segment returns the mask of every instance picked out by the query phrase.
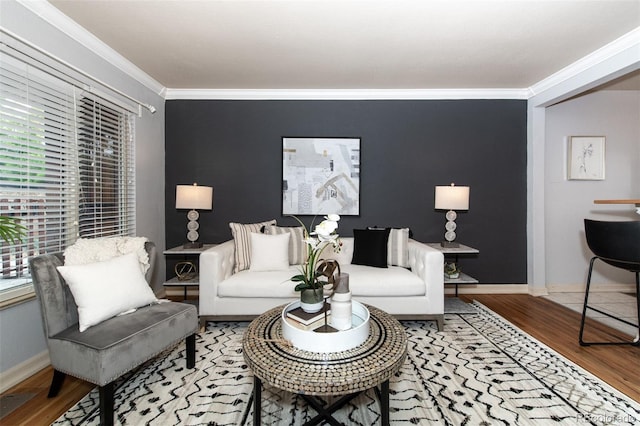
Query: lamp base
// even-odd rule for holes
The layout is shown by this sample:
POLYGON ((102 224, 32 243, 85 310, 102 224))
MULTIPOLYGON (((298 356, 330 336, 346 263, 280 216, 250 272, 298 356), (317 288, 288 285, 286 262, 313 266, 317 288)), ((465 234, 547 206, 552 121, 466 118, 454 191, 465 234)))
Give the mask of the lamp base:
POLYGON ((460 247, 459 243, 450 241, 442 241, 441 243, 441 247, 448 248, 456 248, 460 247))
POLYGON ((190 243, 185 243, 183 244, 183 248, 188 249, 201 248, 203 247, 203 243, 199 242, 188 242, 190 243))

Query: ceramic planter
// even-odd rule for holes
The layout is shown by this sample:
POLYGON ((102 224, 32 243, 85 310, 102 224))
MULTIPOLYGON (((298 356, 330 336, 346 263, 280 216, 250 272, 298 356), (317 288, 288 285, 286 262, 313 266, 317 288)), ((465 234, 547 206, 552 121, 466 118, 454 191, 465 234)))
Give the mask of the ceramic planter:
POLYGON ((324 304, 324 293, 322 288, 317 289, 305 289, 300 292, 300 305, 302 309, 306 312, 311 313, 319 312, 322 308, 324 304))

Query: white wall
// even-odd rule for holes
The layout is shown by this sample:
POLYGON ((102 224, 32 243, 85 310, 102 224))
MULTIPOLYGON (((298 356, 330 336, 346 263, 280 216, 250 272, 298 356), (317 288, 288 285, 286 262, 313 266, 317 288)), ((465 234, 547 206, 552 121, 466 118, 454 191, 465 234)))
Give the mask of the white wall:
MULTIPOLYGON (((600 91, 574 98, 546 108, 545 163, 545 258, 547 287, 551 291, 570 290, 577 291, 583 289, 589 260, 592 256, 585 242, 583 218, 602 220, 640 220, 633 205, 597 205, 592 202, 596 199, 619 199, 640 198, 640 91, 600 91), (572 136, 606 136, 605 181, 567 181, 567 139, 572 136)), ((594 283, 617 287, 619 283, 634 283, 633 274, 599 263, 592 279, 594 283)))
MULTIPOLYGON (((547 126, 546 122, 547 108, 593 90, 601 85, 640 69, 640 58, 638 54, 640 46, 640 29, 636 29, 619 39, 579 60, 529 88, 532 95, 528 102, 528 113, 527 200, 528 204, 527 231, 528 257, 528 285, 529 293, 535 295, 547 295, 551 282, 547 279, 546 252, 550 244, 546 244, 546 227, 547 211, 556 211, 564 207, 555 205, 546 208, 546 174, 547 126)), ((566 203, 571 201, 565 199, 559 200, 555 198, 551 201, 566 203)), ((578 118, 583 112, 577 110, 578 118)), ((567 267, 575 268, 576 264, 567 267)))
MULTIPOLYGON (((157 112, 152 115, 145 110, 140 118, 136 120, 136 162, 137 192, 136 199, 137 221, 137 234, 149 237, 157 244, 160 254, 164 248, 165 235, 164 228, 164 100, 159 94, 132 78, 109 62, 103 59, 20 4, 12 0, 0 0, 0 26, 21 37, 135 98, 157 107, 157 112)), ((37 302, 32 300, 0 311, 0 372, 1 376, 0 385, 4 389, 8 384, 5 379, 19 364, 42 354, 46 347, 37 302)), ((164 258, 160 256, 154 280, 154 289, 161 290, 164 276, 164 258)))

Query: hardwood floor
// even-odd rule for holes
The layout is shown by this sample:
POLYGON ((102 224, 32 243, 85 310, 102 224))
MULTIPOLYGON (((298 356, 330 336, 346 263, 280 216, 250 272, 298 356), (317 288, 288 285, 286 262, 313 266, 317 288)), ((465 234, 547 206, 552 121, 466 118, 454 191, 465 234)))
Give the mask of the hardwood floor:
POLYGON ((9 390, 2 394, 27 393, 32 393, 36 395, 0 421, 0 425, 4 426, 23 425, 49 425, 89 392, 95 386, 87 382, 68 376, 66 377, 62 388, 57 397, 53 398, 47 398, 48 391, 53 371, 51 367, 47 367, 9 390))
MULTIPOLYGON (((640 402, 640 377, 637 366, 640 365, 640 348, 628 346, 602 346, 580 347, 577 339, 580 321, 579 314, 546 299, 517 294, 519 295, 462 295, 461 299, 469 302, 475 300, 486 306, 535 338, 635 400, 640 402)), ((57 398, 48 399, 47 395, 52 373, 50 366, 9 390, 2 395, 27 392, 36 393, 34 397, 0 421, 0 425, 48 425, 72 406, 92 389, 93 385, 68 376, 57 398)), ((589 334, 589 338, 610 338, 614 336, 620 337, 620 333, 593 322, 594 333, 589 334)))
MULTIPOLYGON (((476 300, 489 308, 532 336, 633 399, 640 402, 640 375, 637 370, 640 365, 640 347, 627 345, 621 346, 595 346, 583 347, 579 345, 578 340, 581 315, 565 307, 543 298, 526 295, 468 295, 460 298, 466 301, 476 300)), ((613 339, 629 340, 630 337, 594 321, 587 321, 585 341, 607 341, 613 339)))

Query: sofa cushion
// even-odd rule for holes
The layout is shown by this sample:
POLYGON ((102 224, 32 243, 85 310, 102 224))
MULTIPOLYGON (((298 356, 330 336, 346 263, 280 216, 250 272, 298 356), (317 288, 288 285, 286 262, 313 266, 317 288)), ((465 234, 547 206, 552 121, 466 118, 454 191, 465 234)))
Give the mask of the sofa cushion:
MULTIPOLYGON (((349 284, 353 297, 357 300, 357 296, 379 296, 386 297, 425 296, 425 287, 422 279, 407 269, 393 266, 385 269, 359 265, 345 265, 341 267, 341 271, 349 274, 349 284)), ((294 290, 295 284, 289 280, 294 275, 299 274, 299 266, 290 266, 289 271, 272 271, 254 272, 247 270, 234 274, 218 285, 218 297, 255 298, 299 298, 299 293, 294 290)))
POLYGON ((287 233, 290 234, 289 245, 289 265, 299 265, 303 263, 307 256, 307 245, 304 241, 304 228, 300 226, 296 227, 282 227, 274 225, 271 225, 265 228, 265 234, 275 235, 287 233))
POLYGON ((178 342, 188 335, 198 332, 198 316, 196 308, 189 304, 172 302, 153 305, 141 308, 133 315, 120 316, 109 319, 81 333, 73 326, 53 336, 48 342, 52 364, 61 371, 73 371, 76 376, 102 386, 116 379, 126 372, 178 342))
POLYGON ((387 268, 388 256, 388 245, 389 229, 354 229, 354 244, 353 257, 351 263, 381 268, 387 268))
POLYGON ((249 270, 241 271, 232 275, 218 285, 218 297, 272 298, 294 298, 299 297, 299 293, 294 290, 295 286, 295 282, 289 281, 292 276, 300 274, 300 265, 291 265, 288 270, 272 271, 262 271, 254 272, 249 270))
POLYGON ((250 236, 251 249, 251 262, 249 270, 254 272, 261 271, 288 270, 289 264, 289 244, 290 234, 288 233, 277 235, 270 235, 252 232, 250 236))
POLYGON ((58 270, 68 285, 78 307, 79 327, 80 332, 105 320, 136 308, 154 303, 157 299, 145 279, 135 253, 129 254, 101 262, 79 265, 73 265, 57 266, 58 270))
POLYGON ((408 269, 391 265, 387 268, 375 268, 362 265, 351 264, 341 266, 341 272, 349 274, 349 286, 353 296, 357 300, 358 296, 398 297, 407 296, 424 296, 426 291, 424 282, 420 277, 413 273, 408 269))
POLYGON ((252 232, 261 233, 264 227, 277 224, 275 219, 268 221, 248 224, 244 224, 231 222, 229 224, 233 237, 235 245, 235 258, 234 273, 240 271, 244 270, 249 268, 251 259, 250 244, 250 233, 252 232))

